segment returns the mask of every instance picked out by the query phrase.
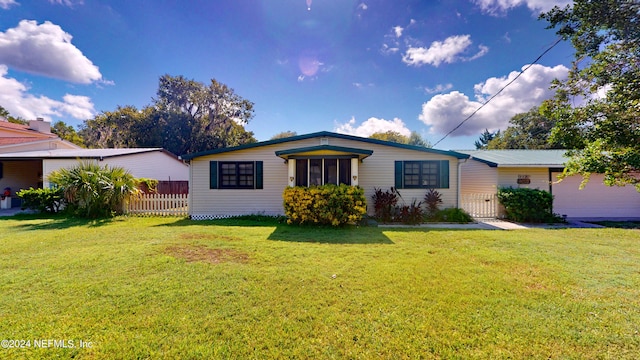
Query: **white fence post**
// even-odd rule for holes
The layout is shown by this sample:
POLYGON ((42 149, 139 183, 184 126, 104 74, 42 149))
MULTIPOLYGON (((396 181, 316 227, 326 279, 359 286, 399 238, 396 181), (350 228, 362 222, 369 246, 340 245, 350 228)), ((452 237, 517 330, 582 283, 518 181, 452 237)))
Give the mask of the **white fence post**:
POLYGON ((188 194, 143 194, 138 197, 131 199, 128 205, 128 212, 131 214, 152 215, 159 216, 188 216, 188 194))

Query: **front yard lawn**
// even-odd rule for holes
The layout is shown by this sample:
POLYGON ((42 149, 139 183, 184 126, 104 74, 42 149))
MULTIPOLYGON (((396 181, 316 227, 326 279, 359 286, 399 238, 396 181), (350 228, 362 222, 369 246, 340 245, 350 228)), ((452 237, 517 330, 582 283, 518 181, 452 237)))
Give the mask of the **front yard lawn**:
POLYGON ((322 228, 293 227, 275 222, 228 220, 198 222, 174 218, 120 218, 98 221, 24 217, 0 218, 0 339, 7 340, 0 349, 0 358, 314 358, 487 358, 589 358, 634 359, 640 352, 640 231, 620 229, 583 229, 502 231, 383 228, 322 228))

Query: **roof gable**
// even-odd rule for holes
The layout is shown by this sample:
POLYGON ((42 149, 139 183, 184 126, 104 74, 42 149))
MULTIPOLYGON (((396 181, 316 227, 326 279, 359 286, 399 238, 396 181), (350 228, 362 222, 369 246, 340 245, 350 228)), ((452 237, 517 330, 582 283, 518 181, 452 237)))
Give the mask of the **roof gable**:
POLYGON ((278 139, 265 141, 237 146, 233 147, 214 149, 206 151, 182 155, 181 159, 190 160, 198 157, 247 149, 302 140, 313 138, 317 138, 330 137, 386 146, 437 154, 451 156, 460 159, 468 158, 470 155, 452 151, 440 150, 418 146, 402 144, 393 142, 355 136, 324 131, 278 139))

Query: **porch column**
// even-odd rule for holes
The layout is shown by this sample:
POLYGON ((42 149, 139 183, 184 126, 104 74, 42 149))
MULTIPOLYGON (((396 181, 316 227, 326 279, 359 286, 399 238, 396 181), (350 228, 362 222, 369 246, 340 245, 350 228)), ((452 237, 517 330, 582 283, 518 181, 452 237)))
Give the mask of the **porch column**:
POLYGON ((288 168, 288 176, 287 180, 288 182, 288 186, 294 187, 296 183, 295 175, 296 173, 296 160, 294 159, 289 159, 287 160, 288 168))
POLYGON ((358 186, 359 180, 358 169, 359 163, 359 159, 357 158, 352 158, 351 161, 351 174, 352 176, 351 181, 351 185, 354 186, 358 186))

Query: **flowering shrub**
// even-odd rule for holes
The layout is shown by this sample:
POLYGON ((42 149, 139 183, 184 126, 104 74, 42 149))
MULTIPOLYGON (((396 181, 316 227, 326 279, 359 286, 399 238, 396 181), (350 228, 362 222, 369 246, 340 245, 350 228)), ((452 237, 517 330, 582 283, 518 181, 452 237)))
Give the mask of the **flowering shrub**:
POLYGON ((283 193, 283 202, 288 224, 312 224, 337 226, 360 221, 366 212, 366 200, 363 188, 350 186, 342 184, 338 186, 331 184, 315 187, 287 187, 283 193))

